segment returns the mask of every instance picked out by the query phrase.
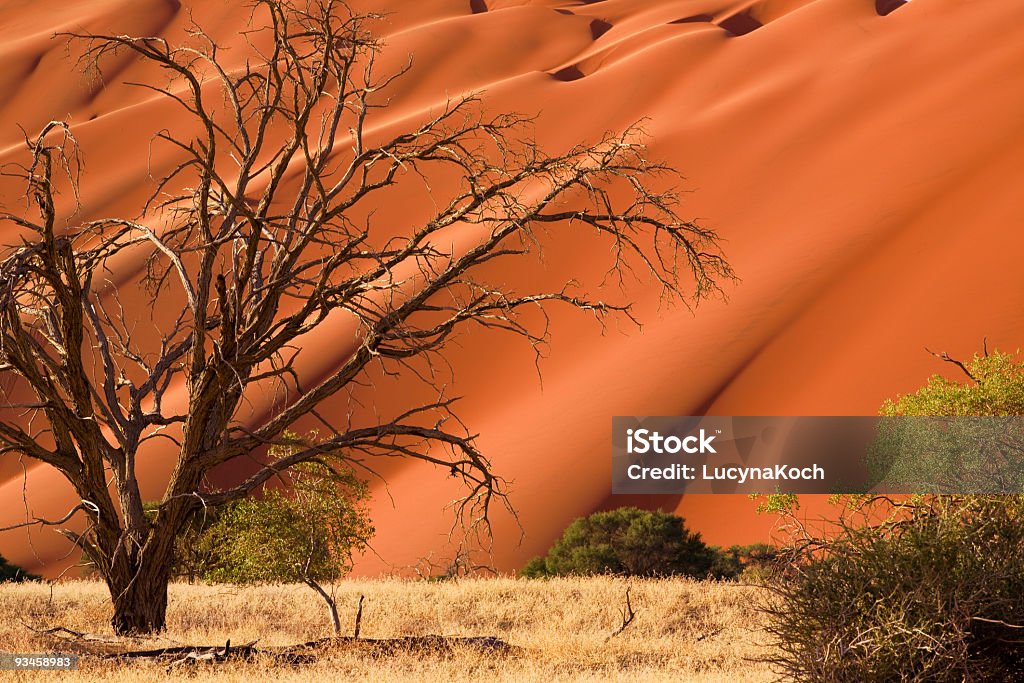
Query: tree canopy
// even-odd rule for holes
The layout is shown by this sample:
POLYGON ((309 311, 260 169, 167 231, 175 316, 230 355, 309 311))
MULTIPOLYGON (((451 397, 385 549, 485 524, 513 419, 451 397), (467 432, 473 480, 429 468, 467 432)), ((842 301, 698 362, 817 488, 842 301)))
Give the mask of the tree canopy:
POLYGON ((594 513, 573 521, 545 557, 532 559, 521 574, 529 578, 552 576, 605 574, 645 577, 677 575, 706 577, 718 561, 718 552, 703 542, 700 535, 687 529, 683 518, 669 513, 627 507, 594 513))
POLYGON ((911 393, 886 400, 881 407, 880 414, 888 416, 1007 416, 1024 414, 1024 360, 1017 355, 1001 352, 997 349, 991 353, 974 354, 968 362, 964 363, 951 358, 946 354, 940 354, 944 359, 960 368, 967 381, 957 381, 938 374, 931 376, 921 388, 911 393))

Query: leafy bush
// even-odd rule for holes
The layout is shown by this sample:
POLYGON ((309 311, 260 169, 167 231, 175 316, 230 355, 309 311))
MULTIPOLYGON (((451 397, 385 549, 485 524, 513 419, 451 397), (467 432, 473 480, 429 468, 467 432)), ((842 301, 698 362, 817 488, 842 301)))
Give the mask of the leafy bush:
POLYGON ((768 609, 780 655, 773 660, 781 671, 797 680, 857 681, 909 681, 1018 680, 1024 661, 1024 647, 1019 630, 1024 608, 1024 502, 1020 497, 976 496, 928 496, 898 502, 883 498, 862 498, 852 503, 835 536, 826 542, 805 544, 794 561, 792 579, 775 584, 775 597, 768 609))
POLYGON ((1024 492, 1024 429, 1016 416, 1024 412, 1024 365, 1010 355, 997 351, 992 354, 976 355, 966 364, 940 355, 955 364, 970 381, 960 383, 935 374, 920 391, 883 403, 878 437, 869 452, 867 462, 875 482, 902 490, 921 493, 989 493, 993 482, 999 482, 1001 491, 1024 492))
MULTIPOLYGON (((798 680, 859 681, 1020 681, 1024 662, 1024 495, 939 495, 929 494, 895 499, 868 495, 839 497, 845 507, 833 529, 813 534, 792 515, 798 504, 794 497, 769 499, 769 509, 788 515, 796 532, 786 572, 773 584, 773 598, 767 608, 779 653, 772 660, 780 672, 798 680)), ((919 391, 882 405, 882 415, 926 415, 937 416, 1014 415, 1024 413, 1024 363, 998 351, 975 356, 968 364, 939 356, 957 365, 970 382, 960 383, 935 375, 919 391)), ((904 434, 896 431, 886 438, 921 438, 921 434, 904 434)))
POLYGON ((269 490, 260 498, 247 498, 235 501, 224 508, 200 539, 215 548, 215 558, 201 575, 207 581, 245 584, 331 581, 341 577, 351 569, 353 552, 363 548, 373 532, 364 503, 367 497, 367 487, 349 471, 333 469, 322 464, 309 463, 296 466, 289 474, 290 484, 288 491, 269 490))
POLYGON ((1003 416, 1024 414, 1024 362, 1013 355, 996 350, 992 353, 975 354, 969 362, 961 363, 953 360, 968 378, 969 382, 959 382, 934 374, 919 391, 883 402, 880 414, 885 415, 950 416, 1003 416))
POLYGON ((675 575, 705 577, 712 573, 720 554, 705 544, 699 534, 687 530, 682 518, 672 514, 628 507, 593 514, 587 517, 576 519, 544 558, 534 558, 522 570, 521 575, 528 578, 573 575, 611 574, 645 577, 675 575))
POLYGON ((206 581, 244 584, 304 582, 325 601, 336 634, 340 634, 341 627, 333 592, 324 588, 323 583, 333 581, 347 574, 352 568, 353 553, 364 548, 374 531, 365 505, 369 489, 351 470, 334 467, 324 462, 308 462, 294 466, 285 473, 289 485, 286 491, 266 490, 262 498, 246 498, 233 501, 223 508, 206 528, 199 527, 194 540, 200 546, 201 575, 206 581))
POLYGON ((734 545, 724 550, 711 547, 716 553, 715 561, 709 572, 711 576, 722 578, 739 578, 743 580, 761 583, 773 577, 776 573, 780 558, 779 548, 763 543, 747 545, 734 545))
MULTIPOLYGON (((285 489, 264 489, 262 496, 236 499, 220 507, 199 509, 187 522, 176 537, 172 577, 220 583, 250 584, 273 583, 305 583, 325 601, 336 633, 341 631, 334 595, 320 584, 341 578, 351 570, 354 553, 364 548, 374 532, 366 505, 369 495, 368 486, 329 452, 320 459, 299 464, 280 473, 279 478, 285 489)), ((271 448, 271 457, 287 457, 298 445, 284 445, 271 448)), ((159 503, 147 503, 144 510, 152 520, 159 512, 159 503)))
MULTIPOLYGON (((261 496, 234 500, 220 507, 200 508, 186 523, 176 539, 172 577, 193 582, 198 579, 209 582, 246 584, 330 581, 341 577, 351 569, 352 554, 364 547, 374 532, 366 507, 369 487, 349 469, 322 462, 303 463, 280 475, 286 489, 266 489, 261 496)), ((144 507, 149 517, 155 517, 159 503, 147 503, 144 507)))

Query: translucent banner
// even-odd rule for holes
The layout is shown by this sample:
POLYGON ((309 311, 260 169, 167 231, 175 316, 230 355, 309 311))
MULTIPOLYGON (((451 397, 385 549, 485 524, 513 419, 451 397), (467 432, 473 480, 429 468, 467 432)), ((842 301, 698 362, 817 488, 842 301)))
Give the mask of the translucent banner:
POLYGON ((695 493, 1024 493, 1024 416, 994 417, 743 417, 617 416, 613 418, 612 453, 613 493, 672 494, 695 493))

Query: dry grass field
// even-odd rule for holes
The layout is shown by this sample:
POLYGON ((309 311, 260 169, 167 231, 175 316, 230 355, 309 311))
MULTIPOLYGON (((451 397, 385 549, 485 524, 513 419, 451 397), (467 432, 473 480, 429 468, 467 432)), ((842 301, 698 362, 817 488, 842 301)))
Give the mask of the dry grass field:
POLYGON ((757 607, 758 589, 734 584, 678 580, 629 580, 636 617, 620 635, 608 638, 621 624, 627 580, 614 578, 532 581, 498 578, 432 582, 396 580, 355 580, 338 583, 336 592, 343 619, 351 625, 359 595, 366 595, 361 638, 381 638, 435 634, 447 636, 497 636, 519 649, 511 655, 457 647, 454 651, 406 650, 384 654, 352 643, 318 648, 316 662, 294 666, 265 657, 254 660, 168 666, 166 661, 145 660, 121 663, 86 655, 109 649, 147 649, 177 645, 239 644, 258 639, 261 647, 291 645, 330 635, 324 604, 305 586, 243 587, 175 584, 171 588, 167 631, 159 638, 115 640, 109 626, 108 597, 102 583, 69 582, 50 587, 43 584, 0 584, 0 651, 83 653, 79 672, 0 673, 1 680, 97 680, 115 683, 158 680, 313 682, 351 679, 380 681, 473 680, 502 681, 638 680, 647 681, 760 681, 774 678, 767 666, 754 660, 767 650, 757 607), (58 626, 103 637, 102 641, 34 632, 58 626))

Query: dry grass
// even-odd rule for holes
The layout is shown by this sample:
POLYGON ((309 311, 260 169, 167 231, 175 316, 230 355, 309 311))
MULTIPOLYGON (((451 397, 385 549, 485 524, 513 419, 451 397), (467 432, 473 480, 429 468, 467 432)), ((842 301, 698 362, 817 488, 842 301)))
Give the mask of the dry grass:
MULTIPOLYGON (((751 660, 765 653, 761 617, 755 608, 757 588, 676 579, 629 581, 636 619, 619 637, 607 639, 621 624, 626 580, 601 578, 530 581, 501 578, 432 583, 396 580, 352 580, 336 585, 338 600, 350 622, 360 593, 366 596, 361 636, 369 638, 433 634, 453 636, 495 635, 522 649, 520 654, 501 656, 466 649, 451 653, 409 652, 377 657, 356 646, 325 649, 316 663, 302 666, 274 665, 267 661, 202 664, 169 672, 165 664, 145 662, 122 664, 85 657, 77 674, 3 673, 15 680, 98 680, 115 682, 182 679, 209 681, 330 681, 356 678, 379 681, 466 680, 521 681, 597 680, 645 680, 761 681, 773 679, 768 666, 751 660)), ((330 635, 322 602, 304 586, 243 587, 174 585, 171 589, 167 632, 159 638, 122 642, 115 647, 140 649, 179 644, 222 644, 229 638, 236 644, 258 639, 261 646, 288 645, 330 635)), ((59 626, 110 637, 108 596, 102 583, 68 582, 50 588, 41 584, 0 584, 0 650, 11 652, 94 652, 102 645, 34 633, 26 624, 37 628, 59 626)))

